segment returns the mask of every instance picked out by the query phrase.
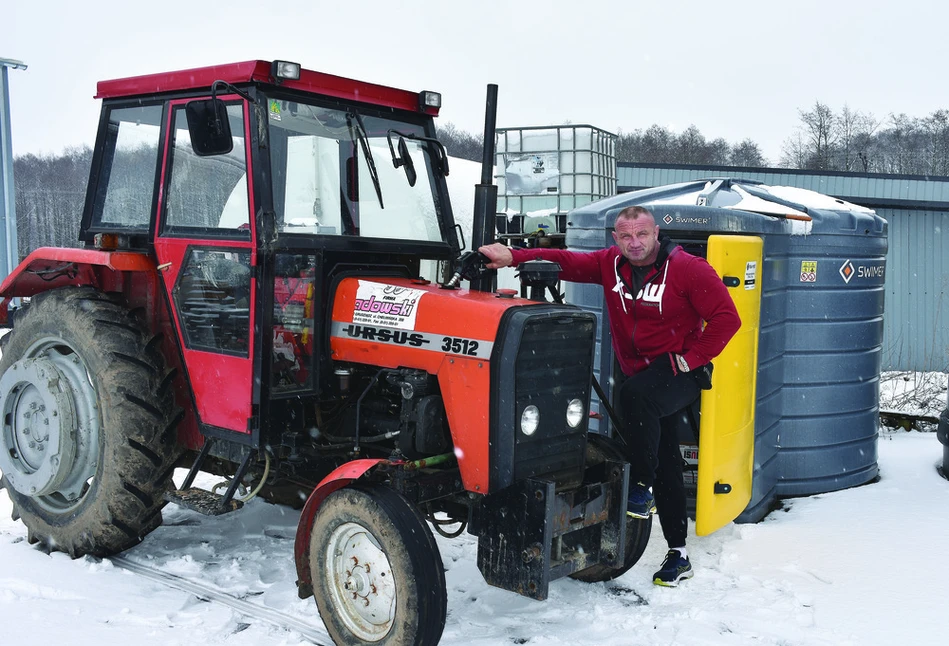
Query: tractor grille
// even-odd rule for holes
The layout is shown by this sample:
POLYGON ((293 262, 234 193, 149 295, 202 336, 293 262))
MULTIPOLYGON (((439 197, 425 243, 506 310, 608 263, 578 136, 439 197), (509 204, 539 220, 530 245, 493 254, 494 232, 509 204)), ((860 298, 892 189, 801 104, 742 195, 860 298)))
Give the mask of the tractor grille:
POLYGON ((526 478, 538 478, 555 481, 559 489, 576 485, 582 477, 584 463, 595 336, 595 319, 592 314, 573 308, 554 306, 525 308, 509 319, 500 354, 496 358, 499 382, 494 431, 498 461, 492 461, 501 468, 495 483, 501 487, 526 478), (534 434, 526 435, 521 429, 521 415, 528 406, 536 406, 539 412, 539 424, 534 434), (566 417, 568 402, 577 398, 583 403, 583 415, 577 427, 569 427, 566 417))

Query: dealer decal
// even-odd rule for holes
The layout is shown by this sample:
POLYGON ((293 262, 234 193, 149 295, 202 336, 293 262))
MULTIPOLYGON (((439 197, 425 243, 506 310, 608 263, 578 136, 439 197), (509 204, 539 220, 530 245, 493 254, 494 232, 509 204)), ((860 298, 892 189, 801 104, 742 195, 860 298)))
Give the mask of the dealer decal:
POLYGON ((379 326, 333 321, 332 336, 340 338, 362 340, 406 347, 410 347, 484 359, 489 359, 493 348, 493 342, 414 331, 408 331, 379 326))
POLYGON ((411 330, 415 328, 417 311, 421 297, 427 292, 417 289, 383 284, 359 280, 353 314, 353 322, 363 324, 411 330))

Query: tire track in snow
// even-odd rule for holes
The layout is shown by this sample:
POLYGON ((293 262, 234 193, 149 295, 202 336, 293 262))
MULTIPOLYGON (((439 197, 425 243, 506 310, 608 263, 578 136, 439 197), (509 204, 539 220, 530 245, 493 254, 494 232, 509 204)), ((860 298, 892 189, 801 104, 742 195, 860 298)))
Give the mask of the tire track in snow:
POLYGON ((325 629, 304 622, 288 614, 252 603, 208 586, 200 582, 191 580, 138 563, 122 556, 113 556, 108 559, 117 567, 168 586, 229 607, 238 612, 245 618, 256 619, 282 629, 298 633, 318 646, 330 646, 332 641, 325 629))

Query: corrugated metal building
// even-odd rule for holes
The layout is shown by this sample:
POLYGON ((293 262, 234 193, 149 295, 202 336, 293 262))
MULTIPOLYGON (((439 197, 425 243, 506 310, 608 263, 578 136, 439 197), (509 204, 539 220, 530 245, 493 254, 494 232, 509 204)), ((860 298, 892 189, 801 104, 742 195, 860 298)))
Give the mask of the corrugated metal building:
POLYGON ((871 208, 888 221, 889 245, 887 255, 886 296, 883 357, 883 370, 949 371, 949 177, 935 177, 751 168, 623 163, 617 163, 617 189, 622 192, 713 177, 737 177, 777 186, 791 186, 812 190, 871 208))

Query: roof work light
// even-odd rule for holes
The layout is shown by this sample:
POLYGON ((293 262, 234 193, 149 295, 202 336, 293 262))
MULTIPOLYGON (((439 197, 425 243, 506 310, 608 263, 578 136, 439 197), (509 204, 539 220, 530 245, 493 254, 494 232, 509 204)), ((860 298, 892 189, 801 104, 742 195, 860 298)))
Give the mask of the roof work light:
POLYGON ((441 93, 426 90, 419 93, 419 108, 424 111, 427 108, 432 108, 439 109, 441 106, 441 93))
POLYGON ((280 61, 278 60, 273 62, 272 69, 272 75, 275 79, 282 80, 300 80, 301 64, 287 61, 280 61))

